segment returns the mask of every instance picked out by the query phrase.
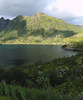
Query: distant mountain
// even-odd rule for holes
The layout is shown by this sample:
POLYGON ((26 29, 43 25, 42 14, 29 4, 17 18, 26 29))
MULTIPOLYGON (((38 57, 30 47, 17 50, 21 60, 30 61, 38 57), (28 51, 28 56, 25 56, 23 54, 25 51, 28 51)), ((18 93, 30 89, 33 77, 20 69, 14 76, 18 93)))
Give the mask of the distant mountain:
POLYGON ((8 24, 10 21, 9 19, 5 20, 2 16, 0 19, 0 32, 5 29, 8 24))
MULTIPOLYGON (((53 44, 62 43, 64 38, 70 37, 82 31, 81 29, 80 31, 80 28, 74 25, 66 23, 64 20, 58 19, 57 18, 48 16, 41 12, 39 12, 30 17, 28 16, 24 16, 20 15, 15 18, 7 23, 3 31, 1 32, 0 33, 0 43, 19 43, 23 44, 21 43, 34 44, 53 44)), ((1 24, 3 27, 4 19, 2 24, 1 24)), ((1 26, 0 27, 1 29, 1 26)))
POLYGON ((83 27, 83 25, 77 25, 77 27, 83 27))

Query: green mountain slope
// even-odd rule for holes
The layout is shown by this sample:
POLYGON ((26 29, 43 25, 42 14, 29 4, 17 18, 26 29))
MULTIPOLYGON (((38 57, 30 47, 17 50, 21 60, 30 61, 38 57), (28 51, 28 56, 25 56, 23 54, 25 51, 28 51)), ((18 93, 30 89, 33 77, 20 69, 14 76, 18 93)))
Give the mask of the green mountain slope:
POLYGON ((66 23, 66 22, 60 19, 56 19, 58 18, 48 16, 41 12, 39 12, 34 15, 30 17, 26 16, 22 16, 20 15, 15 18, 9 22, 9 23, 5 29, 1 32, 0 33, 0 43, 14 43, 18 44, 16 43, 24 44, 22 43, 31 44, 58 44, 56 43, 62 44, 65 37, 66 38, 76 35, 74 34, 79 34, 77 33, 82 32, 82 29, 74 25, 66 23))
MULTIPOLYGON (((78 50, 83 50, 83 32, 80 33, 80 32, 77 34, 76 34, 73 36, 67 38, 63 38, 65 39, 63 40, 65 44, 66 48, 68 48, 78 50)), ((63 45, 63 47, 64 47, 64 46, 63 45)))
POLYGON ((78 33, 80 34, 77 34, 71 37, 67 38, 64 39, 65 45, 62 46, 66 48, 66 49, 77 50, 83 50, 83 33, 78 33))

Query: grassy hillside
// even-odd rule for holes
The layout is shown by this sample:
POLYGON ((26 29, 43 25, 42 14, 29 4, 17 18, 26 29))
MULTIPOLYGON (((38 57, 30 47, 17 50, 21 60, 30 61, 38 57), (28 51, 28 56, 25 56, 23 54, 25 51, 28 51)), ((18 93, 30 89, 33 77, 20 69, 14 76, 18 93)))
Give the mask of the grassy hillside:
POLYGON ((69 57, 57 58, 51 61, 44 63, 39 62, 41 63, 30 64, 30 65, 28 64, 17 66, 7 69, 0 67, 0 100, 82 100, 83 98, 83 52, 81 52, 76 55, 71 57, 69 57))
POLYGON ((82 29, 78 27, 74 26, 76 25, 69 24, 64 21, 60 19, 56 19, 58 18, 48 16, 41 12, 39 12, 34 15, 30 17, 26 16, 22 16, 20 15, 15 18, 11 21, 9 23, 5 29, 0 33, 0 43, 14 43, 18 44, 16 43, 22 44, 20 43, 35 44, 58 44, 56 43, 60 44, 64 42, 63 39, 69 37, 70 37, 80 32, 82 32, 82 29))
MULTIPOLYGON (((75 35, 64 39, 65 46, 68 48, 77 49, 83 50, 83 33, 79 33, 75 35)), ((63 47, 64 47, 64 46, 63 45, 63 47)))

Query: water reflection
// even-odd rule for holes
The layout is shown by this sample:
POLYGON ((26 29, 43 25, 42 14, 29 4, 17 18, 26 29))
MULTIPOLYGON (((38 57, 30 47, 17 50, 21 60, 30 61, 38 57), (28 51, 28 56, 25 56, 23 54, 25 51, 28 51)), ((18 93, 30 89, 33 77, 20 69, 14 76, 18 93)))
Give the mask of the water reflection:
POLYGON ((53 45, 0 45, 0 64, 7 66, 16 65, 20 65, 25 63, 29 63, 34 62, 32 63, 36 62, 41 61, 43 62, 52 60, 56 58, 65 56, 69 55, 68 56, 74 55, 78 52, 70 51, 69 51, 61 49, 61 46, 53 45))

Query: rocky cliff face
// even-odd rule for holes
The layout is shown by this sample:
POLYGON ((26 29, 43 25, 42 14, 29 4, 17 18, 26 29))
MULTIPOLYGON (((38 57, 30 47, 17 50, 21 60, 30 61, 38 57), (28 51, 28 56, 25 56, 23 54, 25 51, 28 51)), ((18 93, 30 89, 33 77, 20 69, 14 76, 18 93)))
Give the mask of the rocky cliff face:
POLYGON ((2 16, 0 19, 0 32, 5 29, 8 24, 10 21, 9 19, 5 20, 2 16))

